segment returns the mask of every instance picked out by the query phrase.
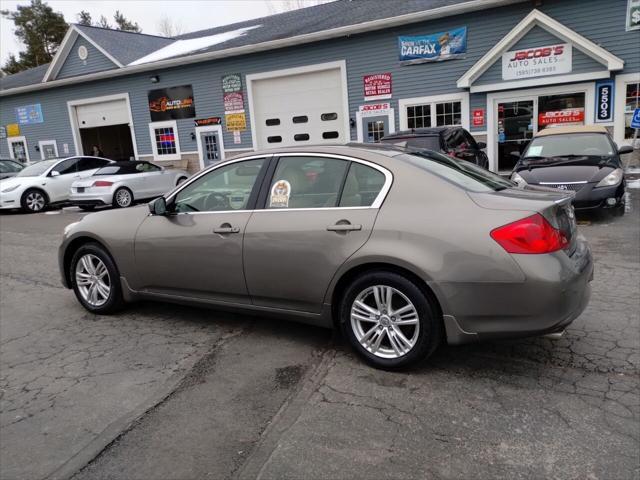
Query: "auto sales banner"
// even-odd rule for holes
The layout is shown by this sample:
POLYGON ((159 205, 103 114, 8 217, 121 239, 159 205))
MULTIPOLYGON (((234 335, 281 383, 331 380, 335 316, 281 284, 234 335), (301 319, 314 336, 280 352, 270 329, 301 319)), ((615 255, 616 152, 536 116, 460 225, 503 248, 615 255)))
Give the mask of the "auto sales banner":
POLYGON ((553 124, 580 124, 584 123, 584 108, 570 108, 568 109, 549 111, 539 113, 538 118, 538 126, 545 126, 553 124))
POLYGON ((571 44, 560 44, 519 50, 506 52, 502 55, 502 80, 513 80, 551 75, 570 73, 572 70, 572 49, 571 44))
POLYGON ((467 27, 463 27, 429 35, 413 36, 404 36, 398 37, 399 54, 399 58, 402 64, 412 64, 448 60, 461 57, 466 53, 467 45, 467 27))
POLYGON ((187 118, 192 118, 196 116, 192 87, 191 85, 152 90, 148 92, 149 108, 152 122, 187 118))

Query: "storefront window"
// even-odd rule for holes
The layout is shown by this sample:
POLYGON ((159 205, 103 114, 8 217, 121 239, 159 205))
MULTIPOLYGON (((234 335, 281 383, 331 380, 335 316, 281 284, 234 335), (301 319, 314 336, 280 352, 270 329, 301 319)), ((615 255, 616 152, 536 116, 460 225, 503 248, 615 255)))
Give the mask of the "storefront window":
POLYGON ((430 105, 416 105, 407 107, 407 119, 408 129, 418 128, 431 127, 431 110, 430 105))
POLYGON ((461 102, 447 102, 445 103, 440 103, 436 104, 436 126, 450 126, 461 125, 461 102))
POLYGON ((416 128, 443 126, 454 126, 462 124, 461 105, 461 101, 454 101, 450 102, 436 102, 427 104, 407 106, 407 127, 411 129, 416 128), (435 112, 434 116, 431 112, 435 112))
POLYGON ((175 135, 173 127, 163 127, 154 129, 156 146, 158 156, 167 155, 173 155, 177 153, 176 143, 175 139, 175 135))
POLYGON ((635 82, 633 83, 626 84, 625 107, 625 138, 628 139, 633 138, 634 134, 634 130, 630 126, 633 113, 636 108, 640 108, 640 82, 635 82))
POLYGON ((579 93, 574 93, 558 95, 540 96, 538 99, 538 132, 551 125, 580 125, 584 124, 585 114, 585 95, 583 91, 579 93))

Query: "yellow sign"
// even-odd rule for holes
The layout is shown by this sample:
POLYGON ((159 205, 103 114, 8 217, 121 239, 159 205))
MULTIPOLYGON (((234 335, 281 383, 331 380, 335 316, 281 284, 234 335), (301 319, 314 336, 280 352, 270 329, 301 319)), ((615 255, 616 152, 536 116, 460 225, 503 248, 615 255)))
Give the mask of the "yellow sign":
POLYGON ((19 124, 15 123, 11 124, 7 124, 6 127, 7 136, 9 137, 18 136, 20 135, 20 131, 19 124))
POLYGON ((244 112, 240 113, 226 114, 225 116, 225 120, 227 131, 231 132, 236 131, 246 131, 246 116, 244 112))

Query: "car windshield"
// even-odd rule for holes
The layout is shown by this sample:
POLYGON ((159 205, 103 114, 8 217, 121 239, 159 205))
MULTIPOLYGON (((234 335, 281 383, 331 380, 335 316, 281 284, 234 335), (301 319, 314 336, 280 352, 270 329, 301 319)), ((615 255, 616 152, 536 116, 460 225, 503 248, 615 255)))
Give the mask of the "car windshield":
POLYGON ((440 149, 440 141, 438 136, 423 136, 419 137, 381 139, 381 142, 407 148, 424 149, 439 151, 440 149))
POLYGON ((523 155, 522 160, 532 163, 539 162, 548 162, 549 160, 582 157, 590 158, 596 162, 604 157, 612 157, 615 153, 614 146, 605 134, 595 133, 571 133, 536 137, 530 143, 523 155))
POLYGON ((411 151, 396 157, 429 172, 444 178, 449 181, 467 190, 475 192, 482 192, 497 191, 514 187, 514 183, 496 174, 469 162, 434 152, 425 153, 417 151, 411 151))
POLYGON ((28 166, 19 172, 16 176, 23 177, 38 176, 42 174, 59 161, 60 160, 49 160, 47 161, 42 161, 32 165, 28 166))
POLYGON ((17 172, 21 170, 22 169, 22 165, 12 160, 0 160, 0 173, 8 173, 17 172))

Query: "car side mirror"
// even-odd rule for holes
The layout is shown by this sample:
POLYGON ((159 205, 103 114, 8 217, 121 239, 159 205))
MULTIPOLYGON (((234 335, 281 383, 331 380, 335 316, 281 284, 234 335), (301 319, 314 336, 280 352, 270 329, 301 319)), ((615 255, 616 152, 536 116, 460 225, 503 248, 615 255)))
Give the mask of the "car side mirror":
POLYGON ((618 148, 618 154, 621 155, 632 153, 633 153, 633 147, 629 145, 624 145, 618 148))
POLYGON ((162 216, 167 214, 167 208, 166 199, 163 197, 159 197, 148 203, 149 212, 153 215, 157 215, 162 216))
POLYGON ((50 172, 50 176, 52 177, 56 177, 60 175, 60 172, 58 171, 53 170, 50 172))
POLYGON ((484 142, 476 142, 477 144, 478 149, 482 149, 481 150, 486 148, 487 146, 488 145, 484 142))

